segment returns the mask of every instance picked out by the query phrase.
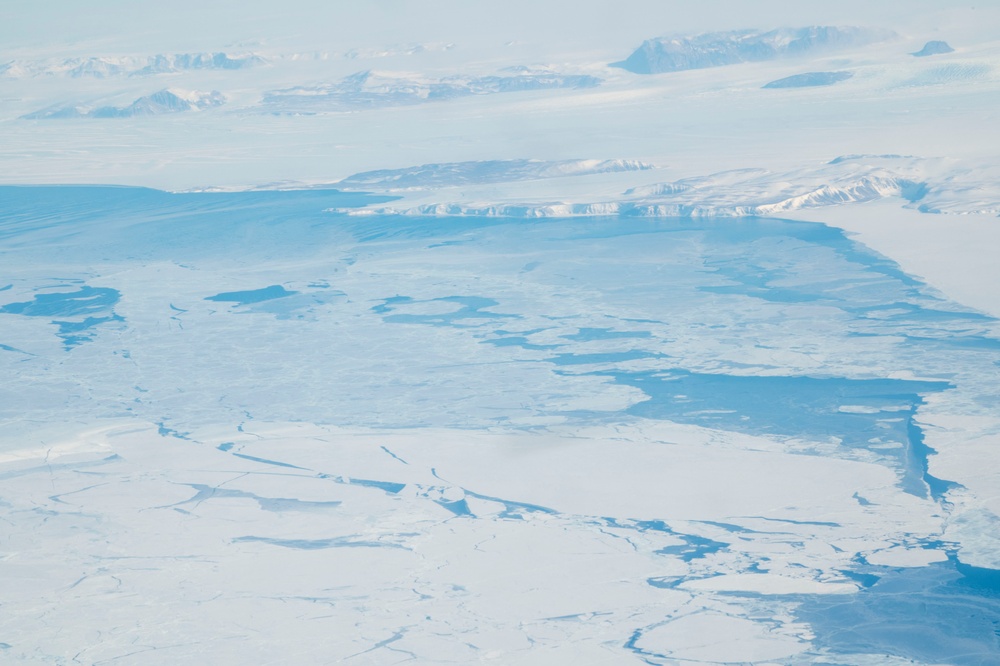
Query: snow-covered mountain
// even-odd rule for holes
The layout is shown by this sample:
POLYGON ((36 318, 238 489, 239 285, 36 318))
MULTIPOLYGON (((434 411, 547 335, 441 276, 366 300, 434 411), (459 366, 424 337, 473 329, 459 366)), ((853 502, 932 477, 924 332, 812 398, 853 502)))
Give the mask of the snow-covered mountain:
POLYGON ((265 93, 260 107, 264 112, 284 114, 305 114, 354 109, 417 104, 466 96, 566 88, 588 88, 600 85, 601 79, 590 75, 564 74, 549 69, 518 68, 507 70, 495 75, 473 77, 458 75, 441 78, 391 72, 361 71, 334 83, 275 90, 265 93))
POLYGON ((107 78, 125 76, 143 76, 192 70, 228 70, 243 69, 264 64, 268 61, 257 54, 230 54, 223 52, 207 52, 203 53, 187 53, 144 55, 79 57, 62 59, 30 60, 13 60, 0 65, 0 77, 13 78, 27 78, 41 76, 67 76, 73 78, 107 78))
POLYGON ((951 53, 955 50, 947 42, 939 40, 933 40, 927 42, 919 51, 912 53, 913 56, 918 57, 923 57, 951 53))
POLYGON ((796 29, 782 28, 764 32, 749 30, 707 33, 688 37, 661 37, 647 40, 627 58, 611 65, 639 74, 650 74, 713 67, 744 62, 764 61, 786 56, 798 56, 861 46, 885 40, 895 36, 891 31, 858 27, 813 26, 796 29))
POLYGON ((225 104, 226 97, 219 91, 201 92, 172 89, 164 89, 151 94, 140 97, 127 106, 116 106, 108 105, 93 107, 74 105, 58 105, 25 115, 23 119, 40 120, 74 118, 125 118, 141 116, 150 116, 207 109, 225 104))

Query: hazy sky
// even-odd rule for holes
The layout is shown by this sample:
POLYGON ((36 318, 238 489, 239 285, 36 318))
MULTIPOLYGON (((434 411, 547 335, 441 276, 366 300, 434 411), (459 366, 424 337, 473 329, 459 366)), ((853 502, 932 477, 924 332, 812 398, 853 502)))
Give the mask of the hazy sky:
POLYGON ((5 0, 0 5, 0 50, 49 47, 56 51, 84 46, 113 50, 148 49, 192 50, 217 48, 260 40, 273 46, 315 48, 335 44, 375 45, 405 41, 459 41, 491 46, 511 40, 557 41, 576 46, 628 43, 665 33, 754 27, 765 28, 814 24, 865 24, 889 27, 903 31, 946 29, 954 22, 987 29, 995 21, 969 21, 968 12, 997 14, 997 7, 973 9, 971 4, 930 0, 908 0, 904 3, 863 0, 819 1, 755 0, 618 0, 497 1, 437 0, 367 0, 363 2, 296 0, 291 2, 215 0, 211 3, 183 0, 166 3, 142 3, 131 0, 105 0, 84 3, 76 0, 5 0))

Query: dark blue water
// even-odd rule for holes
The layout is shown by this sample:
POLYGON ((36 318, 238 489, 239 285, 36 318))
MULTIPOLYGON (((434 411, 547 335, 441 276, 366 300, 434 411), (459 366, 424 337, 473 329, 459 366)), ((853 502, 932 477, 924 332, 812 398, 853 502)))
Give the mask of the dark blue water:
MULTIPOLYGON (((610 527, 622 529, 631 529, 641 532, 657 532, 670 535, 681 540, 680 544, 664 547, 657 550, 657 554, 676 557, 686 562, 702 558, 725 549, 729 544, 701 536, 679 532, 671 528, 663 520, 639 520, 625 521, 604 517, 603 521, 610 527)), ((660 579, 650 579, 652 585, 659 587, 672 587, 681 581, 672 578, 669 584, 660 579)))
POLYGON ((120 292, 112 288, 93 287, 85 285, 73 291, 48 291, 41 293, 36 293, 31 301, 8 303, 0 308, 0 314, 10 314, 23 316, 48 318, 57 328, 57 335, 62 339, 64 347, 68 350, 80 344, 91 340, 96 333, 94 329, 102 324, 114 322, 124 322, 123 318, 115 313, 113 309, 120 299, 120 292), (62 318, 73 318, 68 321, 62 318))
POLYGON ((586 342, 600 340, 626 339, 633 338, 647 338, 651 337, 650 331, 617 331, 607 328, 585 328, 578 329, 577 333, 561 336, 565 339, 578 342, 586 342))
POLYGON ((240 305, 252 304, 286 297, 300 293, 296 291, 290 291, 279 285, 273 285, 259 289, 242 291, 225 292, 204 298, 209 301, 230 302, 240 305))
POLYGON ((801 598, 796 613, 800 619, 809 623, 815 635, 814 645, 843 656, 843 663, 849 664, 851 654, 891 655, 930 664, 947 664, 957 666, 992 666, 1000 661, 1000 574, 992 570, 978 570, 952 561, 925 567, 898 569, 871 567, 865 569, 874 581, 855 595, 831 595, 801 598))
POLYGON ((96 288, 84 285, 75 291, 67 291, 35 294, 33 301, 13 303, 0 307, 0 313, 45 317, 58 316, 64 317, 102 313, 111 309, 119 300, 120 294, 117 290, 108 288, 96 288))
POLYGON ((595 372, 613 378, 615 382, 640 389, 649 398, 627 409, 630 413, 644 417, 749 433, 809 438, 820 432, 839 439, 843 447, 868 448, 873 439, 887 440, 902 445, 890 453, 905 472, 903 488, 921 497, 926 494, 925 483, 930 483, 938 493, 947 489, 947 484, 929 475, 927 457, 932 451, 923 444, 923 435, 912 419, 925 395, 951 388, 950 383, 891 379, 820 378, 805 376, 744 376, 697 373, 677 369, 648 372, 595 372), (843 412, 844 406, 869 410, 843 412))
POLYGON ((396 296, 385 300, 382 304, 372 308, 373 312, 384 315, 386 322, 437 325, 464 325, 467 320, 488 320, 510 318, 518 318, 515 314, 493 312, 487 309, 499 304, 494 299, 472 296, 453 296, 422 301, 403 296, 396 296), (407 313, 407 306, 417 306, 428 303, 454 306, 452 311, 430 314, 407 313))

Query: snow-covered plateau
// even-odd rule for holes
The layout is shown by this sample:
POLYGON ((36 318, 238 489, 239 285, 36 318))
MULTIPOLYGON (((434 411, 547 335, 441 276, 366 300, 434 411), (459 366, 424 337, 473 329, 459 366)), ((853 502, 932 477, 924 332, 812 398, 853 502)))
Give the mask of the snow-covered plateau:
POLYGON ((978 666, 1000 662, 1000 261, 1000 168, 994 136, 1000 123, 1000 7, 957 7, 946 1, 815 3, 647 0, 554 2, 268 3, 58 3, 9 0, 0 27, 0 601, 0 663, 688 664, 978 666))

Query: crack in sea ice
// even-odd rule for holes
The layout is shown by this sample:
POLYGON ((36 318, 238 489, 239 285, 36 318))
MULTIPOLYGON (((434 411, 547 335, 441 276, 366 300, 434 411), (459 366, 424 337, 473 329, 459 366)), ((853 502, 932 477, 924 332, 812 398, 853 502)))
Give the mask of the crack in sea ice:
POLYGON ((250 499, 256 502, 261 509, 270 512, 283 512, 288 511, 311 512, 323 511, 340 506, 341 501, 310 501, 294 498, 264 497, 248 491, 230 489, 202 484, 194 484, 188 483, 187 485, 196 491, 195 495, 188 499, 169 506, 175 507, 187 504, 198 504, 213 499, 250 499))
MULTIPOLYGON (((300 550, 316 550, 338 548, 387 548, 412 550, 405 545, 389 541, 373 540, 366 540, 357 535, 332 537, 324 539, 286 539, 249 535, 234 538, 233 542, 259 542, 286 548, 300 550)), ((416 536, 410 534, 401 536, 416 536)))

